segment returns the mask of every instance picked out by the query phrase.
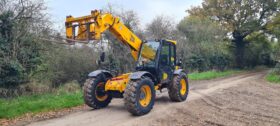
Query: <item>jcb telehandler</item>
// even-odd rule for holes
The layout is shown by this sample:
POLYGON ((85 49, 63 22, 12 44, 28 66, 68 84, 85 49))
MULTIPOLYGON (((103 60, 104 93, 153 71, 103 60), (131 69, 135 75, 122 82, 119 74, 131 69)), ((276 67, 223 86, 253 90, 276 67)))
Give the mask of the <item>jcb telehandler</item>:
POLYGON ((120 18, 108 13, 103 13, 100 11, 96 10, 91 12, 91 15, 75 18, 71 16, 67 16, 65 26, 66 24, 66 35, 67 39, 75 41, 81 41, 100 40, 102 33, 108 30, 121 42, 126 45, 131 49, 131 53, 136 62, 137 66, 135 72, 123 74, 115 77, 107 70, 97 70, 88 74, 88 78, 84 84, 83 90, 84 92, 84 101, 89 106, 96 109, 106 107, 113 98, 124 98, 125 108, 134 115, 143 115, 151 111, 154 105, 156 90, 160 90, 167 87, 170 100, 178 102, 185 101, 189 91, 189 87, 187 74, 184 70, 180 68, 180 63, 176 56, 176 41, 161 39, 163 40, 158 40, 144 41, 140 39, 120 21, 120 18))

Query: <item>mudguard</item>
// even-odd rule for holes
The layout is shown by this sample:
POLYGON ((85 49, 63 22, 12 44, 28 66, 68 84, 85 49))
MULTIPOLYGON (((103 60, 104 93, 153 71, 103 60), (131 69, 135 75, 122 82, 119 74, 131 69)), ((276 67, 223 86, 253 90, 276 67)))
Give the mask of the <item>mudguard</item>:
POLYGON ((146 71, 138 71, 136 72, 135 72, 130 75, 130 79, 134 80, 137 79, 141 79, 142 76, 146 76, 150 77, 154 82, 155 80, 154 76, 150 73, 146 71))
POLYGON ((182 72, 186 73, 187 75, 187 73, 188 72, 183 69, 179 69, 174 71, 174 75, 178 75, 182 72))
POLYGON ((109 72, 111 71, 103 70, 97 70, 95 71, 94 71, 88 74, 88 77, 96 77, 101 74, 102 74, 108 77, 109 75, 109 77, 113 77, 113 75, 109 72))

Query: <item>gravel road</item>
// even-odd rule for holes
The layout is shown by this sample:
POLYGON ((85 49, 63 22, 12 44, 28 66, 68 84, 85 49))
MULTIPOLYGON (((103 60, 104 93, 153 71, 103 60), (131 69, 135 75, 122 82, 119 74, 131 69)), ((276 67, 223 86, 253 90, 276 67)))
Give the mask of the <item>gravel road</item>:
POLYGON ((163 93, 157 92, 157 98, 153 110, 148 114, 144 116, 138 117, 133 116, 125 110, 122 99, 114 99, 110 105, 106 108, 97 110, 93 110, 90 108, 86 108, 80 111, 63 116, 59 118, 30 123, 29 126, 107 126, 139 126, 137 125, 168 126, 203 125, 212 125, 216 126, 231 125, 253 125, 251 126, 260 125, 260 126, 267 125, 271 125, 280 126, 280 85, 270 84, 264 81, 264 77, 267 71, 261 72, 253 72, 222 78, 211 80, 190 82, 191 88, 187 101, 179 103, 170 102, 166 89, 163 93))

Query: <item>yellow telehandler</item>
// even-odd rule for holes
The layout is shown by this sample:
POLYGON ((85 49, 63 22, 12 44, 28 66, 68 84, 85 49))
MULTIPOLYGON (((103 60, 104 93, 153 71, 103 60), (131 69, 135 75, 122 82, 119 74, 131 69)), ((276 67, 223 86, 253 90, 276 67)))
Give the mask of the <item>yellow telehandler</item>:
POLYGON ((143 41, 138 37, 120 21, 120 18, 108 13, 103 13, 97 10, 93 10, 90 15, 75 18, 71 16, 67 16, 65 24, 66 26, 66 36, 68 40, 79 41, 83 41, 100 40, 103 33, 108 30, 122 43, 129 47, 132 55, 136 62, 136 68, 134 72, 124 74, 117 76, 113 76, 109 70, 97 70, 88 74, 88 78, 84 84, 83 90, 85 103, 89 106, 96 109, 106 107, 111 102, 112 98, 124 98, 125 107, 131 114, 138 116, 146 114, 153 108, 155 99, 155 92, 167 87, 169 96, 172 101, 179 102, 185 101, 188 95, 189 89, 187 74, 184 70, 180 68, 181 64, 176 55, 176 41, 168 40, 164 39, 158 40, 143 41))

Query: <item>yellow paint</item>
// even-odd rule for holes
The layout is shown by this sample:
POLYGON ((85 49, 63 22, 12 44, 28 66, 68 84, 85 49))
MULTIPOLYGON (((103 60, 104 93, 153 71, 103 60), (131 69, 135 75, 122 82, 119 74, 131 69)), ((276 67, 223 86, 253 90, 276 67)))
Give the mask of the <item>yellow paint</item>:
POLYGON ((140 96, 139 102, 141 106, 146 107, 148 106, 151 101, 152 96, 152 92, 150 87, 147 85, 143 85, 140 90, 140 96), (142 94, 144 96, 141 97, 142 94))
POLYGON ((96 99, 99 101, 105 101, 108 97, 108 95, 107 94, 103 96, 98 96, 96 93, 96 99))
POLYGON ((158 86, 159 84, 153 87, 155 87, 155 90, 159 90, 160 86, 158 86))
MULTIPOLYGON (((99 96, 97 93, 97 89, 95 92, 95 96, 98 101, 105 101, 108 97, 108 95, 107 94, 103 96, 99 96)), ((97 87, 104 86, 103 84, 105 83, 99 83, 97 86, 97 87)))
MULTIPOLYGON (((69 39, 82 40, 80 41, 91 40, 100 40, 101 38, 101 34, 108 30, 119 40, 124 44, 130 47, 132 56, 135 60, 135 62, 138 58, 138 53, 140 49, 141 43, 142 45, 142 40, 137 36, 121 22, 119 17, 113 16, 112 14, 108 13, 102 13, 97 10, 93 10, 90 15, 79 17, 74 18, 73 16, 67 16, 65 24, 66 24, 66 37, 69 39), (78 27, 78 31, 74 33, 73 26, 74 26, 78 27), (87 28, 87 24, 89 24, 89 28, 87 28), (76 37, 74 39, 73 33, 76 37)), ((154 57, 155 53, 149 53, 152 51, 147 51, 144 56, 149 57, 147 58, 154 57)), ((172 40, 166 40, 176 45, 177 42, 172 40)))
POLYGON ((177 43, 177 41, 171 40, 167 40, 165 41, 170 42, 176 45, 177 43))
POLYGON ((132 73, 126 73, 128 74, 124 74, 117 77, 115 77, 107 81, 105 85, 105 91, 115 91, 124 92, 125 89, 127 84, 129 81, 129 75, 132 73))
POLYGON ((142 50, 141 55, 145 58, 146 58, 150 60, 154 60, 156 55, 156 51, 153 49, 151 49, 153 48, 149 46, 144 44, 142 48, 142 50))
POLYGON ((186 94, 187 90, 187 85, 185 79, 181 79, 180 82, 181 87, 180 92, 180 93, 182 96, 186 94))
POLYGON ((173 57, 171 57, 171 62, 174 62, 175 58, 173 57))
POLYGON ((138 56, 138 52, 140 49, 140 45, 141 47, 142 40, 138 37, 122 23, 121 22, 119 17, 116 17, 109 13, 104 13, 104 14, 99 11, 96 10, 91 12, 91 15, 80 17, 75 18, 69 15, 66 19, 66 36, 68 39, 85 40, 100 40, 101 38, 101 34, 107 30, 109 30, 114 35, 123 43, 131 48, 131 53, 134 59, 137 60, 138 56), (78 31, 76 35, 76 38, 73 38, 73 27, 71 27, 75 25, 77 25, 78 29, 78 31), (87 24, 90 23, 90 25, 89 29, 87 29, 86 24, 87 24), (89 36, 87 31, 89 30, 90 34, 89 36))
MULTIPOLYGON (((131 49, 131 53, 135 61, 138 59, 138 53, 139 53, 142 42, 142 40, 137 36, 121 22, 119 17, 113 16, 112 14, 108 13, 101 13, 101 11, 95 10, 93 11, 92 11, 90 15, 79 17, 67 16, 65 24, 66 26, 66 37, 69 39, 79 40, 83 41, 92 40, 101 40, 102 33, 103 33, 108 30, 121 42, 126 45, 131 49), (74 26, 76 27, 74 30, 74 26)), ((129 81, 129 77, 130 73, 126 74, 124 74, 117 77, 111 79, 106 82, 105 87, 105 91, 109 91, 110 90, 115 91, 124 92, 126 86, 129 81)), ((154 59, 156 52, 152 51, 153 50, 149 47, 144 47, 146 51, 144 51, 142 56, 149 59, 154 59)), ((175 41, 171 40, 167 40, 165 41, 170 42, 176 45, 178 43, 175 41)), ((164 80, 168 77, 166 73, 163 76, 164 80)), ((154 88, 159 88, 158 86, 154 88)))
POLYGON ((168 78, 168 74, 167 73, 163 73, 163 80, 166 80, 168 78))
POLYGON ((180 68, 180 66, 175 66, 175 70, 181 69, 180 68))

